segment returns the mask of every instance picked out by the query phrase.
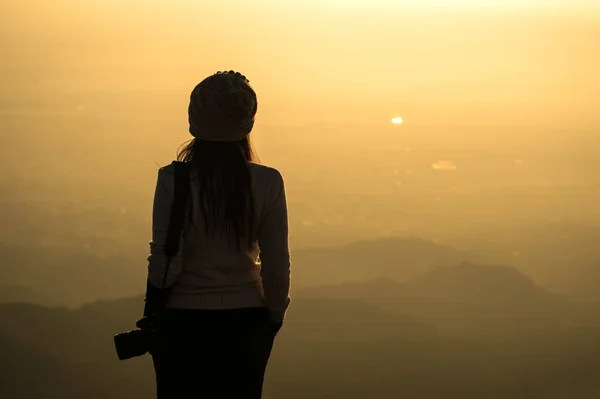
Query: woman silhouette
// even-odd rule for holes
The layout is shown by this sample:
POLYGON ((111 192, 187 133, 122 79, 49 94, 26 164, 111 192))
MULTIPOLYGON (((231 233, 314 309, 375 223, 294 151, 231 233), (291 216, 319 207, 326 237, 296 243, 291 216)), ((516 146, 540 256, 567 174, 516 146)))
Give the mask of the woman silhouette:
POLYGON ((238 72, 228 71, 209 76, 196 86, 191 94, 189 108, 189 130, 193 138, 178 154, 178 160, 190 166, 190 194, 178 253, 170 261, 164 252, 175 185, 173 164, 159 169, 153 209, 152 238, 150 245, 148 284, 145 314, 152 313, 153 296, 167 292, 157 334, 158 344, 152 352, 157 383, 158 398, 217 398, 240 399, 261 397, 264 374, 275 336, 281 327, 289 303, 290 269, 286 199, 283 180, 278 170, 257 164, 249 138, 257 108, 257 98, 247 79, 238 72))

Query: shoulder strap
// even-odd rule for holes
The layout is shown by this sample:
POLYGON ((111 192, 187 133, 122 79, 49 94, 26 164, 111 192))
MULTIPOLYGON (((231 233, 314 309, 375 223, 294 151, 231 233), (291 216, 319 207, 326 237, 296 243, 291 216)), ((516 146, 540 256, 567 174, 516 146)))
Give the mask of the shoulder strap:
POLYGON ((179 250, 179 246, 184 223, 187 204, 190 192, 190 165, 184 162, 173 161, 175 173, 174 178, 175 182, 174 187, 174 193, 170 217, 165 248, 165 252, 167 256, 167 262, 162 287, 164 290, 169 269, 171 259, 176 255, 179 250))

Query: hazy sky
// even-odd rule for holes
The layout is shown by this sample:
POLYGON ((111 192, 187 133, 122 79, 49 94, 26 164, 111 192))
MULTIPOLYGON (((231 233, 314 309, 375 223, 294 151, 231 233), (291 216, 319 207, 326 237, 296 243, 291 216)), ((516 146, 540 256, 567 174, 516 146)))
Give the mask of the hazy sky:
POLYGON ((190 88, 202 77, 220 69, 239 69, 247 75, 258 91, 261 102, 260 116, 265 124, 278 124, 350 119, 365 123, 398 115, 413 123, 556 124, 598 124, 597 109, 600 102, 600 13, 596 1, 500 1, 438 0, 416 1, 210 1, 70 0, 45 1, 3 0, 0 15, 1 50, 0 67, 0 97, 5 105, 8 100, 52 97, 53 93, 110 93, 136 91, 171 94, 183 104, 190 88))

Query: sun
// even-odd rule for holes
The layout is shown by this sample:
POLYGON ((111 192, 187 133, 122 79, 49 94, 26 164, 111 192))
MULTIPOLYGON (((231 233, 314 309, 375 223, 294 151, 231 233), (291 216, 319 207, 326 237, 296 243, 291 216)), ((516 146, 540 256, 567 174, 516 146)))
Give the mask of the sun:
POLYGON ((392 118, 391 122, 396 125, 402 124, 403 123, 403 119, 399 117, 396 117, 392 118))

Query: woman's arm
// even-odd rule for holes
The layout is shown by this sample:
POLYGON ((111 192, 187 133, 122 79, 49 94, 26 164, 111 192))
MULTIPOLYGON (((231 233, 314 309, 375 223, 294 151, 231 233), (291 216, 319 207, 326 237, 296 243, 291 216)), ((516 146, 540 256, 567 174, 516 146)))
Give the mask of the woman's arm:
POLYGON ((175 179, 174 178, 174 167, 170 165, 159 169, 153 204, 152 223, 152 239, 149 244, 150 246, 150 254, 147 259, 148 261, 148 273, 145 316, 152 313, 154 308, 164 302, 166 291, 162 289, 164 283, 164 288, 170 287, 174 282, 182 270, 181 259, 181 248, 178 252, 170 261, 167 275, 167 269, 168 259, 165 249, 171 214, 171 210, 174 194, 175 179))
POLYGON ((260 227, 258 239, 260 251, 261 267, 261 274, 266 303, 273 322, 282 322, 290 302, 290 258, 288 246, 288 224, 286 199, 283 179, 279 173, 275 171, 276 175, 274 184, 270 195, 272 203, 260 227))

